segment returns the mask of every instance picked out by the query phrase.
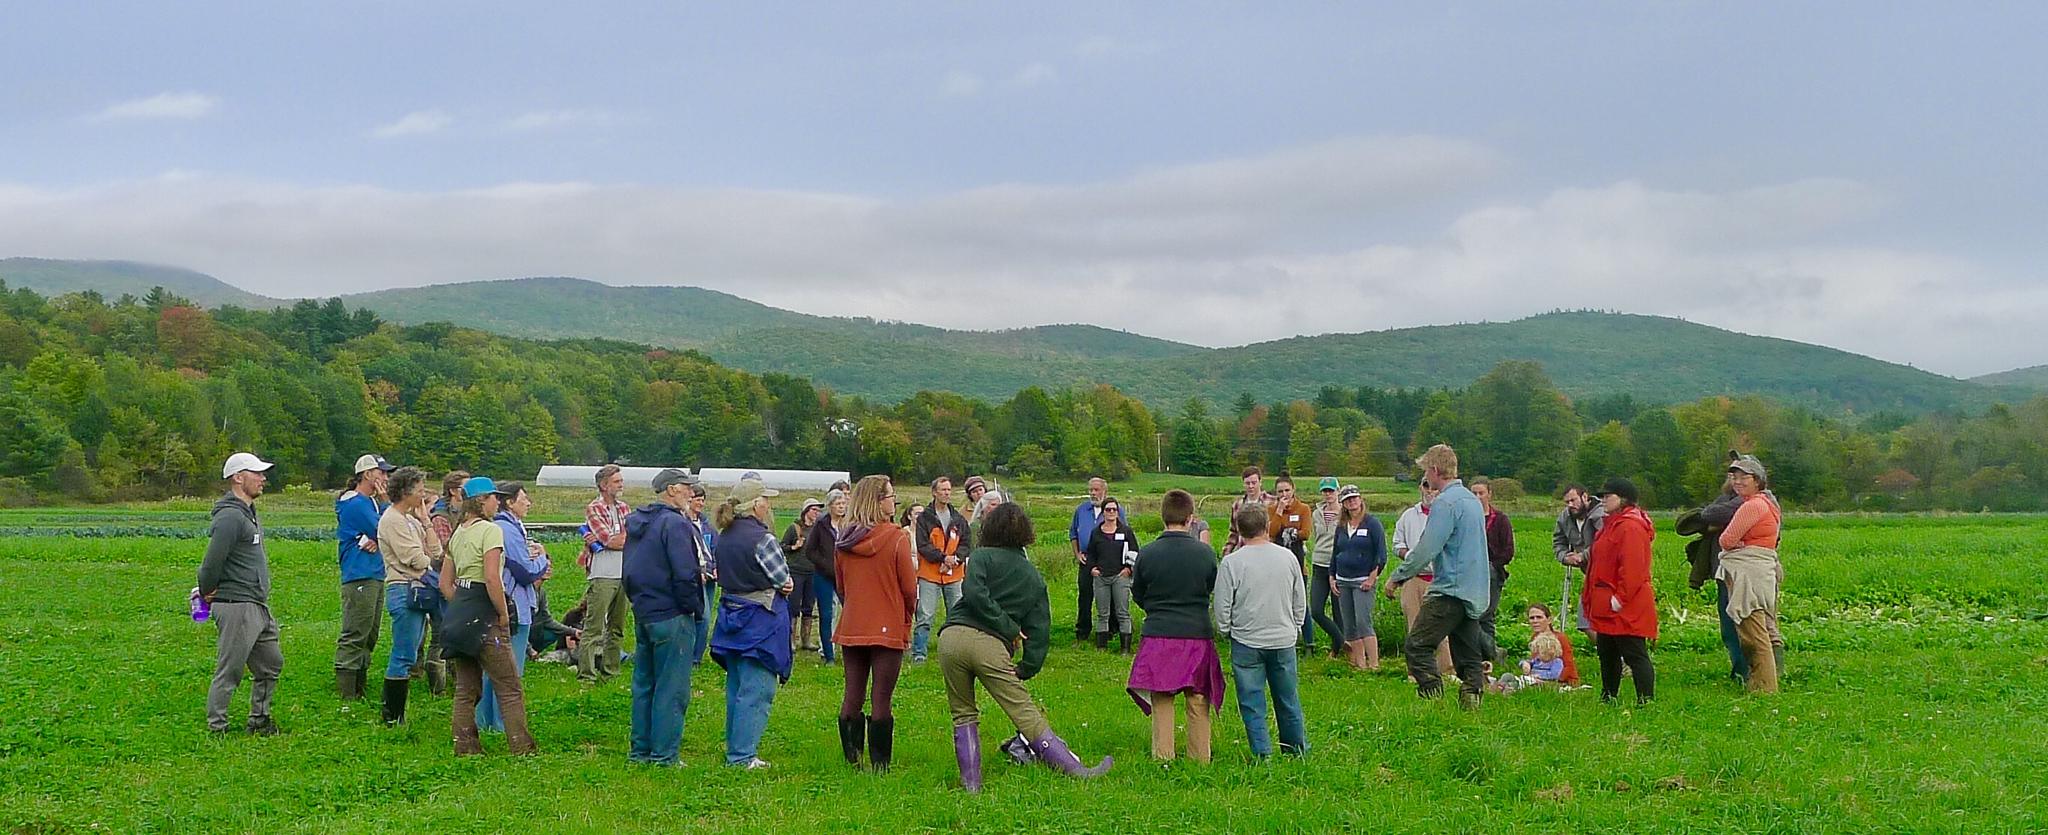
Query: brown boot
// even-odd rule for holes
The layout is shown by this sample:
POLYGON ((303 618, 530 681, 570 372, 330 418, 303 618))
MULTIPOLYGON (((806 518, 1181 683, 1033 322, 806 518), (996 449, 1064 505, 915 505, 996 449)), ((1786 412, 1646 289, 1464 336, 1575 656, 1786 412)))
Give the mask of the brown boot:
POLYGON ((807 616, 802 619, 803 650, 816 651, 820 649, 820 636, 818 628, 819 620, 817 616, 807 616))

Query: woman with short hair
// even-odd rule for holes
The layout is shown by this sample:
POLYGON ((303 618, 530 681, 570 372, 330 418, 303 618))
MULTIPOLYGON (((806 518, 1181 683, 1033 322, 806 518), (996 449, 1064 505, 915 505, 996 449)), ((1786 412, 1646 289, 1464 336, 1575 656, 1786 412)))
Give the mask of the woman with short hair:
POLYGON ((1030 517, 1017 504, 1006 502, 990 511, 982 541, 970 557, 958 610, 950 612, 940 635, 938 654, 953 720, 956 756, 965 790, 976 794, 982 785, 978 708, 973 687, 978 682, 990 693, 1025 740, 1031 757, 1069 776, 1087 779, 1107 772, 1113 763, 1107 756, 1095 767, 1087 768, 1052 729, 1022 684, 1041 670, 1050 640, 1050 610, 1044 581, 1024 550, 1036 541, 1030 517), (1021 660, 1011 660, 1021 647, 1021 660))
POLYGON ((1220 660, 1215 648, 1210 612, 1217 565, 1213 550, 1190 533, 1195 501, 1186 490, 1169 490, 1162 499, 1163 533, 1138 553, 1130 595, 1148 616, 1140 645, 1125 687, 1141 710, 1152 717, 1152 754, 1160 760, 1174 759, 1175 697, 1185 696, 1188 757, 1204 764, 1211 760, 1211 723, 1216 705, 1221 705, 1226 691, 1220 660))
POLYGON ((429 494, 423 470, 410 466, 397 469, 389 478, 385 487, 389 503, 379 519, 377 537, 386 575, 385 604, 391 620, 392 645, 383 679, 382 720, 387 726, 404 722, 413 667, 418 663, 428 609, 439 609, 438 577, 431 592, 425 579, 443 555, 442 541, 434 534, 426 506, 429 494))
MULTIPOLYGON (((449 602, 444 652, 454 661, 455 694, 451 717, 455 753, 459 756, 482 754, 477 722, 477 710, 485 677, 494 684, 495 704, 502 715, 509 748, 513 754, 532 754, 537 748, 527 726, 522 687, 514 663, 514 646, 511 639, 512 605, 503 583, 504 531, 491 520, 498 514, 502 497, 491 478, 474 477, 465 481, 462 515, 442 562, 440 589, 449 602)), ((516 648, 523 655, 523 644, 516 648)))
POLYGON ((845 604, 833 641, 840 645, 844 659, 844 686, 838 721, 843 756, 849 764, 858 766, 865 746, 871 769, 887 770, 893 758, 893 694, 910 641, 916 594, 916 557, 910 534, 890 521, 897 497, 887 476, 870 475, 854 486, 851 496, 834 499, 846 506, 844 522, 836 528, 834 564, 845 604))
POLYGON ((1595 644, 1601 666, 1601 700, 1612 703, 1617 697, 1624 664, 1632 674, 1639 706, 1654 699, 1655 673, 1646 642, 1658 636, 1656 600, 1650 573, 1654 527, 1646 514, 1637 506, 1638 492, 1631 480, 1611 477, 1599 492, 1606 511, 1605 524, 1596 536, 1589 558, 1583 596, 1585 610, 1595 633, 1595 644))

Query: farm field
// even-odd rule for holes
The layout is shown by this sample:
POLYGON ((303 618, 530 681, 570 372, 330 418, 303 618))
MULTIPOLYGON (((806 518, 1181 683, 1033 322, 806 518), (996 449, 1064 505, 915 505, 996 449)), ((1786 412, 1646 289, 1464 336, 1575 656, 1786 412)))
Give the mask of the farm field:
MULTIPOLYGON (((456 761, 449 752, 447 699, 415 694, 407 727, 381 728, 374 701, 343 707, 333 696, 331 660, 339 616, 332 543, 313 535, 332 521, 327 494, 287 493, 262 500, 266 526, 310 534, 271 538, 274 599, 286 664, 276 701, 281 737, 209 739, 201 722, 215 629, 190 623, 183 608, 200 553, 207 498, 111 508, 0 510, 0 754, 0 825, 11 831, 540 831, 790 831, 1477 830, 2020 831, 2048 828, 2048 586, 2048 518, 2033 516, 1813 516, 1788 519, 1784 626, 1790 645, 1784 694, 1749 698, 1728 680, 1709 593, 1686 590, 1681 543, 1661 517, 1655 557, 1664 635, 1654 646, 1660 698, 1647 708, 1605 706, 1589 691, 1490 697, 1476 713, 1416 699, 1397 667, 1365 675, 1323 656, 1304 661, 1302 688, 1312 750, 1304 760, 1250 761, 1232 702, 1216 720, 1215 764, 1149 762, 1148 723, 1121 689, 1130 659, 1071 643, 1074 567, 1063 555, 1066 515, 1081 484, 1044 484, 1019 490, 1040 528, 1035 557, 1051 586, 1056 638, 1045 672, 1028 686, 1083 758, 1117 757, 1108 777, 1084 783, 991 760, 982 796, 958 792, 943 688, 935 665, 907 668, 897 693, 897 766, 886 776, 852 772, 839 760, 834 726, 841 674, 804 655, 777 700, 762 753, 776 768, 757 774, 722 769, 723 672, 708 663, 694 679, 680 771, 641 769, 625 762, 628 698, 623 679, 586 689, 561 665, 528 666, 529 712, 542 755, 513 759, 488 737, 489 757, 456 761)), ((1507 604, 1557 600, 1562 577, 1549 552, 1550 514, 1539 497, 1524 504, 1502 615, 1502 645, 1519 658, 1529 636, 1507 604)), ((566 611, 583 589, 571 542, 555 542, 554 610, 566 611)), ((1152 476, 1116 488, 1156 528, 1156 497, 1172 477, 1152 476)), ((581 505, 582 491, 543 491, 536 519, 567 522, 581 505)), ((1198 479, 1204 514, 1220 532, 1233 481, 1198 479)), ((1384 479, 1365 488, 1389 522, 1407 489, 1384 479)), ((1402 630, 1397 608, 1382 605, 1376 624, 1391 659, 1402 630)), ((985 749, 1009 732, 999 712, 983 698, 985 749)), ((1597 675, 1590 646, 1579 645, 1582 673, 1597 675)))

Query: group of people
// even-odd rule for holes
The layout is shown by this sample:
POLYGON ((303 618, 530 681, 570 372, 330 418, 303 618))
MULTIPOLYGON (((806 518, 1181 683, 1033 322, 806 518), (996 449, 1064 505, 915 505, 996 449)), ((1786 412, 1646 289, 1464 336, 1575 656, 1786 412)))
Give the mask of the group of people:
MULTIPOLYGON (((969 792, 982 784, 977 684, 998 704, 1017 733, 999 746, 1005 758, 1087 778, 1109 770, 1110 758, 1088 767, 1055 731, 1024 685, 1043 668, 1052 635, 1046 583, 1026 552, 1037 539, 1028 513, 979 476, 965 481, 966 509, 955 508, 950 478, 934 480, 929 502, 900 515, 893 482, 874 474, 804 502, 794 523, 775 536, 772 487, 743 478, 707 518, 705 489, 690 472, 668 468, 652 478, 655 500, 636 510, 623 503, 624 473, 615 465, 599 469, 578 560, 588 575, 577 628, 547 616, 544 589, 553 565, 524 522, 533 502, 523 486, 455 471, 431 497, 425 472, 365 454, 336 506, 343 616, 334 669, 340 697, 360 700, 384 605, 393 642, 384 677, 383 721, 404 722, 409 685, 422 676, 437 694, 453 679, 452 738, 457 754, 481 753, 479 729, 502 731, 513 754, 533 752, 520 679, 540 623, 553 641, 573 645, 578 678, 597 683, 618 674, 628 621, 633 633, 629 759, 675 766, 695 668, 707 654, 726 669, 726 763, 743 768, 769 767, 758 751, 778 686, 789 680, 794 652, 815 650, 845 670, 838 729, 846 762, 886 770, 893 759, 893 692, 906 660, 925 662, 941 602, 946 610, 935 648, 952 715, 957 766, 969 792)), ((1154 757, 1173 758, 1176 702, 1185 710, 1189 758, 1210 760, 1211 716, 1227 695, 1218 644, 1224 641, 1249 748, 1260 758, 1274 753, 1268 703, 1282 754, 1307 752, 1297 664, 1324 632, 1334 654, 1367 671, 1381 663, 1372 617, 1379 593, 1399 601, 1409 628, 1400 651, 1420 697, 1437 697, 1454 674, 1464 706, 1476 707, 1483 694, 1578 680, 1570 633, 1555 618, 1570 612, 1599 652, 1602 699, 1616 699, 1624 669, 1633 679, 1638 703, 1654 698, 1657 606, 1648 566, 1653 527, 1628 479, 1611 479, 1597 491, 1568 487, 1552 543, 1568 574, 1560 609, 1530 605, 1531 653, 1510 673, 1490 675, 1501 655, 1494 622, 1513 552, 1512 529, 1483 479, 1462 482, 1454 449, 1438 444, 1419 458, 1421 499, 1387 533, 1356 486, 1321 480, 1319 506, 1303 503, 1284 474, 1267 493, 1260 471, 1246 470, 1220 561, 1190 493, 1172 489, 1161 500, 1162 534, 1141 544, 1121 503, 1095 478, 1067 533, 1078 574, 1076 640, 1131 650, 1133 604, 1145 614, 1125 690, 1151 720, 1154 757), (1584 572, 1572 606, 1573 572, 1584 572)), ((248 732, 275 733, 270 701, 281 665, 257 500, 271 465, 239 452, 223 466, 229 492, 217 503, 198 585, 221 635, 206 716, 211 731, 227 732, 227 701, 246 673, 253 680, 248 732)), ((1688 521, 1710 532, 1734 674, 1756 691, 1774 690, 1784 642, 1776 627, 1778 509, 1756 458, 1731 458, 1727 495, 1688 521)))

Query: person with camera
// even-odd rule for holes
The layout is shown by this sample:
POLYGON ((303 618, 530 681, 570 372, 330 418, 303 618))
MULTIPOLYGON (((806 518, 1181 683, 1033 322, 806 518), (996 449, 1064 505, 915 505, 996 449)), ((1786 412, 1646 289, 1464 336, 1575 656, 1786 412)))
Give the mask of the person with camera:
MULTIPOLYGON (((1271 543, 1284 548, 1294 555, 1301 565, 1305 587, 1309 571, 1308 553, 1313 539, 1313 510, 1297 497, 1295 486, 1290 475, 1284 473, 1275 480, 1275 492, 1265 508, 1268 514, 1268 532, 1271 543)), ((1315 622, 1307 618, 1301 626, 1300 651, 1304 654, 1313 653, 1315 622)))

